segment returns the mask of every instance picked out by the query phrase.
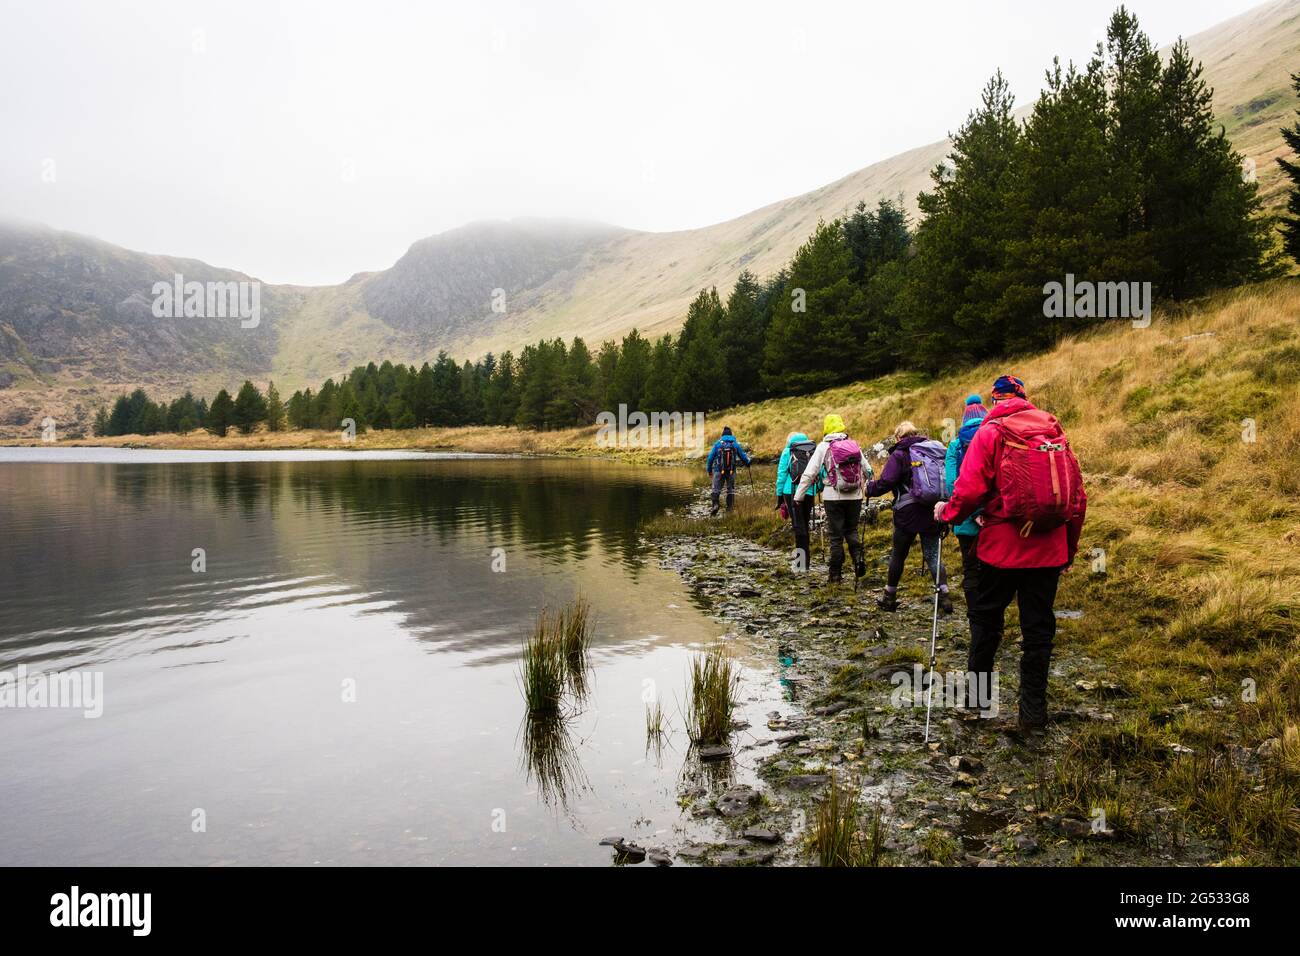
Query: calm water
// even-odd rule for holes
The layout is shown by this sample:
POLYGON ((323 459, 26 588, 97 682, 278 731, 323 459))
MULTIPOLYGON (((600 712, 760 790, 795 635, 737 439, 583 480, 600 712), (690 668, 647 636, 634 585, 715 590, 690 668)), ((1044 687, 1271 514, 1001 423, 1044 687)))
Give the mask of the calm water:
MULTIPOLYGON (((659 569, 635 532, 638 521, 690 496, 690 472, 604 463, 393 455, 225 455, 65 449, 0 449, 0 671, 102 673, 103 716, 90 720, 74 709, 0 709, 0 862, 8 864, 486 864, 609 863, 610 851, 595 844, 610 833, 665 847, 708 834, 675 804, 679 783, 692 770, 678 712, 690 650, 718 638, 722 628, 694 606, 675 573, 659 569), (519 645, 543 603, 559 603, 580 592, 592 601, 596 622, 591 698, 567 724, 568 770, 560 779, 531 772, 518 679, 519 645), (660 756, 646 753, 644 698, 657 693, 674 729, 660 756), (196 547, 206 554, 206 572, 191 570, 196 547)), ((737 644, 745 661, 746 716, 758 723, 780 693, 772 672, 737 644)), ((750 779, 739 763, 729 770, 736 780, 750 779)))

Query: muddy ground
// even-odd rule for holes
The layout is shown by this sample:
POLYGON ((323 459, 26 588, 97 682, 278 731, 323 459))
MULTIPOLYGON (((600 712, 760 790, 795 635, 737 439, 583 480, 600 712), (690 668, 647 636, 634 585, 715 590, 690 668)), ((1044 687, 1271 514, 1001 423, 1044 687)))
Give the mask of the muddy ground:
MULTIPOLYGON (((925 706, 910 706, 910 681, 900 689, 902 678, 928 659, 934 593, 914 551, 899 593, 902 606, 891 614, 875 607, 883 585, 888 553, 867 551, 868 574, 855 590, 850 570, 844 585, 827 585, 825 553, 814 538, 812 569, 800 575, 790 570, 790 534, 767 547, 721 534, 657 539, 661 563, 681 573, 702 605, 733 634, 764 650, 780 673, 786 699, 769 713, 766 726, 740 726, 732 737, 730 758, 690 761, 680 786, 681 804, 696 818, 715 818, 731 836, 715 843, 690 843, 659 853, 658 860, 719 865, 815 864, 811 843, 817 808, 834 776, 859 790, 864 833, 879 807, 885 865, 1173 865, 1201 863, 1213 857, 1212 849, 1188 844, 1185 834, 1156 835, 1137 844, 1120 839, 1102 820, 1053 814, 1047 783, 1053 763, 1081 722, 1117 720, 1126 704, 1102 663, 1087 658, 1071 638, 1070 621, 1088 609, 1058 608, 1059 627, 1050 680, 1051 725, 1045 734, 1022 735, 1016 726, 1018 637, 1013 607, 999 656, 1000 704, 998 717, 984 718, 942 706, 937 687, 929 743, 924 740, 925 706), (755 768, 763 785, 754 789, 732 783, 738 765, 755 768)), ((949 537, 943 554, 953 578, 954 615, 939 618, 937 672, 964 670, 969 635, 961 594, 958 549, 949 537)), ((703 499, 689 510, 699 521, 709 521, 703 499)))

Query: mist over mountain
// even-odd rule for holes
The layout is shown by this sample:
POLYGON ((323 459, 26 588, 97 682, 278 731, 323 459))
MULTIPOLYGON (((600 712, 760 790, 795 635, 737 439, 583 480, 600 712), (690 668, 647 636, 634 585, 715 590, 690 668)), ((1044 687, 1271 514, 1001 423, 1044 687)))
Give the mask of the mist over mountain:
MULTIPOLYGON (((701 288, 716 285, 724 294, 743 268, 764 277, 782 268, 819 221, 845 214, 859 202, 901 197, 911 213, 950 144, 941 139, 862 169, 820 188, 706 228, 664 233, 639 232, 605 224, 558 219, 524 219, 477 222, 416 241, 390 268, 324 287, 260 284, 260 321, 249 329, 237 319, 154 315, 154 288, 159 281, 252 282, 255 277, 195 260, 130 251, 104 241, 28 223, 0 221, 0 434, 31 434, 35 422, 50 414, 67 429, 84 428, 97 403, 141 384, 162 398, 191 388, 209 395, 218 388, 274 379, 283 391, 318 382, 369 360, 421 362, 444 350, 461 360, 555 336, 584 336, 593 347, 636 326, 651 336, 678 328, 687 304, 701 288)), ((1256 165, 1262 197, 1271 208, 1283 202, 1283 184, 1275 160, 1286 151, 1279 132, 1296 106, 1289 79, 1300 44, 1300 0, 1275 0, 1187 39, 1215 92, 1214 111, 1238 150, 1256 165)), ((1020 109, 1027 110, 1036 91, 1021 91, 1020 109)))

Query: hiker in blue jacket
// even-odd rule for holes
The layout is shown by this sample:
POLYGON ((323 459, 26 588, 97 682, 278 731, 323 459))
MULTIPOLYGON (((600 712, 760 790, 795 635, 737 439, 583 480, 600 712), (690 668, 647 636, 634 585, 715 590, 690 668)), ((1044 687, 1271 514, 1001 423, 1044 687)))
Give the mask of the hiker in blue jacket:
MULTIPOLYGON (((988 414, 979 394, 972 394, 966 399, 961 426, 956 437, 949 442, 945 458, 946 497, 950 497, 955 486, 966 451, 978 428, 988 414)), ((976 519, 978 512, 954 528, 962 559, 962 589, 966 599, 968 617, 973 603, 973 598, 977 589, 979 563, 975 555, 975 545, 980 529, 976 519)))
POLYGON ((728 426, 723 428, 722 437, 712 446, 706 462, 706 469, 711 478, 711 515, 716 516, 719 510, 719 503, 722 486, 725 481, 727 491, 726 506, 728 512, 732 509, 734 502, 734 491, 736 470, 740 465, 749 466, 750 460, 728 426))

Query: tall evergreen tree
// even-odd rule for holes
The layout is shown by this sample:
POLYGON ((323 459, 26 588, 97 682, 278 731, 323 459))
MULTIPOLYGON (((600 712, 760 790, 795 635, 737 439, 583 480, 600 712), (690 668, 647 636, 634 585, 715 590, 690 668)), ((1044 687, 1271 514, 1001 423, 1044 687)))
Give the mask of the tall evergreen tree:
POLYGON ((676 410, 676 371, 677 353, 672 333, 667 333, 654 343, 652 350, 649 369, 641 401, 642 406, 649 412, 661 411, 670 412, 676 410))
POLYGON ((1151 159, 1150 213, 1153 251, 1159 266, 1159 289, 1165 295, 1180 299, 1206 292, 1212 288, 1260 279, 1268 274, 1269 225, 1262 216, 1257 184, 1242 175, 1243 159, 1214 120, 1211 91, 1203 78, 1201 64, 1193 60, 1185 41, 1180 39, 1173 47, 1159 79, 1159 130, 1151 159))
MULTIPOLYGON (((1300 263, 1300 120, 1281 130, 1284 141, 1294 154, 1292 159, 1279 157, 1278 161, 1291 184, 1287 207, 1289 215, 1285 218, 1281 226, 1285 251, 1295 262, 1300 263)), ((1300 96, 1300 73, 1295 73, 1291 78, 1296 93, 1300 96)), ((1296 114, 1300 118, 1300 109, 1296 114)))
POLYGON ((687 316, 678 337, 675 383, 675 408, 685 413, 703 412, 725 407, 731 402, 731 387, 726 355, 723 349, 719 332, 725 318, 725 311, 715 287, 699 293, 688 309, 687 316))
POLYGON ((266 400, 266 419, 268 431, 277 432, 283 429, 286 418, 286 409, 272 380, 268 385, 266 400))
POLYGON ((623 339, 614 373, 612 387, 609 397, 609 410, 616 410, 619 404, 626 404, 629 410, 641 409, 643 393, 649 372, 650 360, 650 344, 634 327, 623 339))
POLYGON ((729 386, 729 400, 738 403, 753 401, 762 394, 761 371, 764 343, 767 331, 766 316, 760 305, 761 285, 755 276, 746 269, 740 273, 729 296, 720 323, 719 334, 729 386))
POLYGON ((965 348, 974 356, 997 354, 1006 350, 1007 318, 998 309, 1008 277, 1004 271, 1005 246, 1013 232, 1014 220, 1006 202, 1013 176, 1020 129, 1012 114, 1014 99, 1000 70, 985 86, 979 104, 953 138, 952 153, 932 172, 933 190, 917 197, 924 217, 915 235, 916 254, 908 269, 908 281, 900 298, 904 354, 908 363, 934 369, 950 362, 965 348))
POLYGON ((828 223, 820 221, 812 236, 796 253, 790 265, 786 293, 774 312, 765 348, 763 373, 766 386, 776 394, 791 394, 817 390, 851 378, 860 367, 860 352, 863 330, 859 321, 864 311, 863 291, 852 282, 853 257, 839 219, 828 223))
POLYGON ((210 405, 207 418, 207 428, 212 434, 224 438, 233 421, 234 409, 234 404, 228 392, 223 388, 218 393, 210 405))
POLYGON ((255 426, 267 418, 267 404, 265 399, 251 381, 245 380, 235 398, 230 422, 244 435, 250 434, 255 426))

